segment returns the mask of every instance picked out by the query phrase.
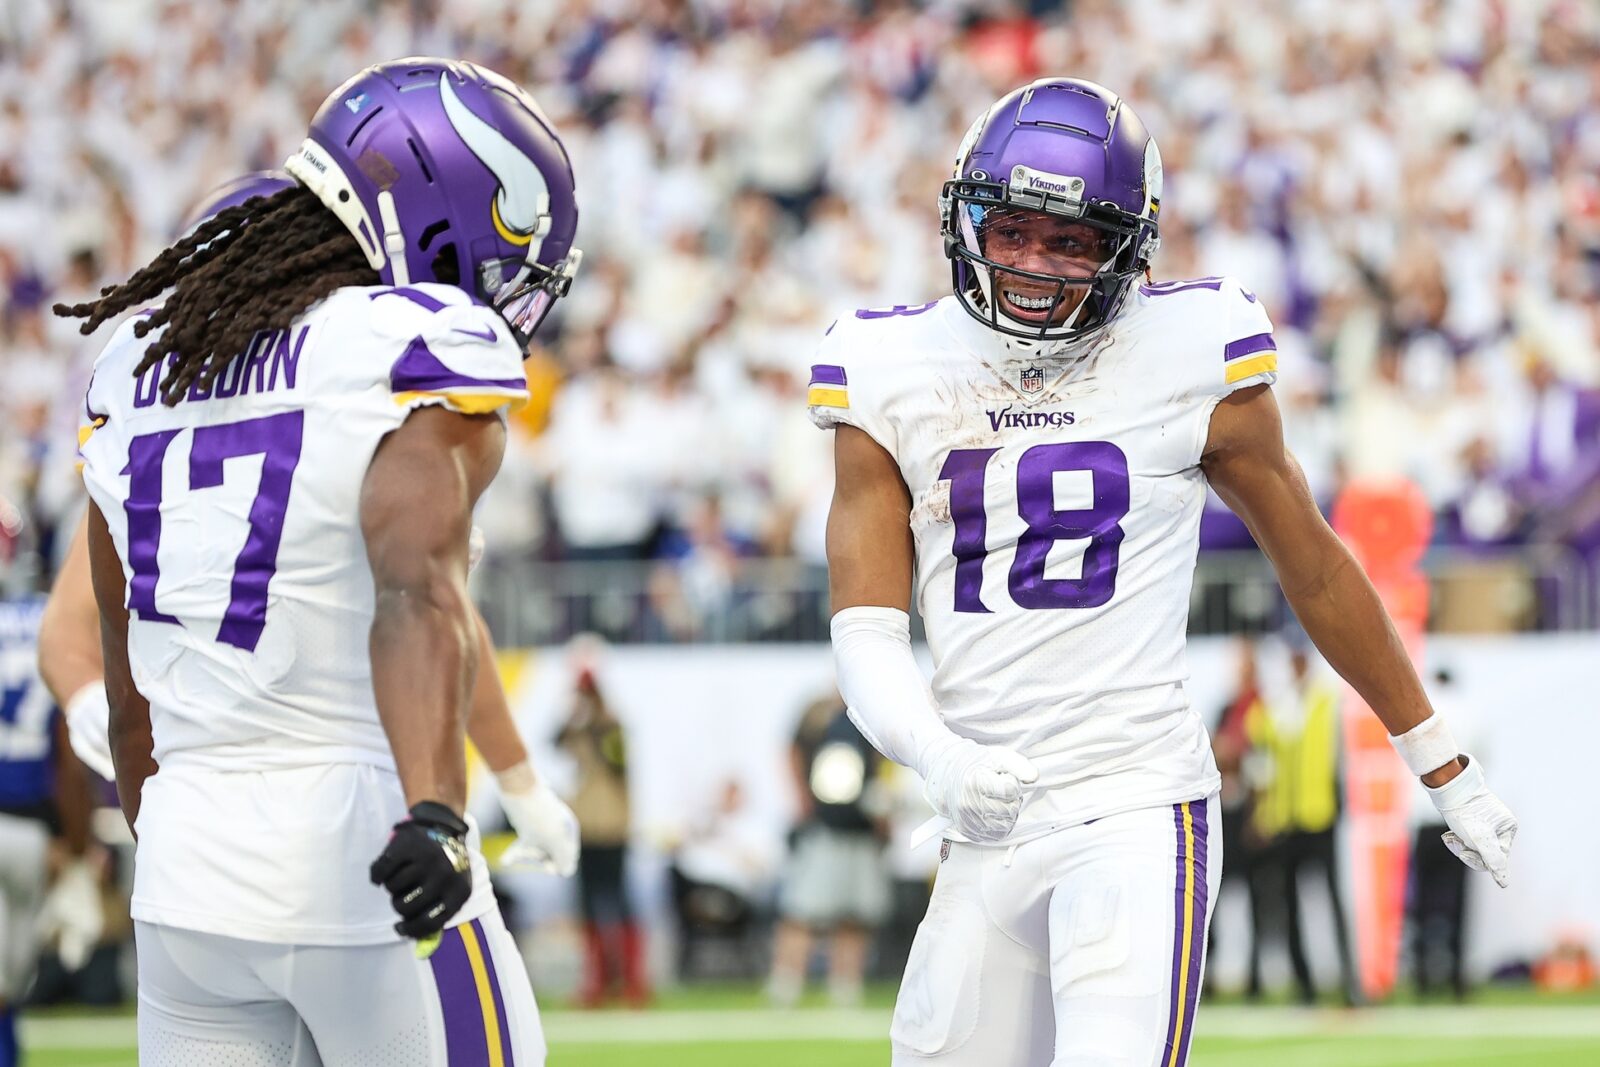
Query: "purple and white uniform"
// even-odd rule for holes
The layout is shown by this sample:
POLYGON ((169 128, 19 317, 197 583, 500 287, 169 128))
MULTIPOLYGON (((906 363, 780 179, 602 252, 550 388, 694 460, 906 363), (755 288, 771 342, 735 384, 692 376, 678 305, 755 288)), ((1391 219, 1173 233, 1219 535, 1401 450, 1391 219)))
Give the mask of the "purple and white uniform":
POLYGON ((379 442, 417 408, 436 405, 466 413, 500 412, 527 399, 521 349, 500 316, 451 285, 341 288, 277 333, 259 335, 208 392, 193 388, 172 408, 157 399, 161 367, 132 375, 149 342, 124 323, 98 360, 87 396, 83 461, 87 486, 110 528, 127 580, 130 660, 135 683, 149 701, 158 772, 144 786, 132 910, 141 930, 141 1032, 178 1062, 197 1034, 171 1022, 216 1006, 221 1033, 248 1033, 249 1001, 278 1000, 260 1015, 262 1041, 286 1041, 283 1019, 299 1019, 321 1051, 397 1041, 390 1064, 489 1063, 459 1051, 451 1005, 490 989, 493 1010, 473 1011, 480 1046, 491 1018, 507 1043, 503 1063, 542 1063, 543 1042, 525 970, 500 921, 474 829, 469 839, 475 889, 430 964, 397 935, 388 894, 368 881, 367 867, 407 808, 374 700, 368 648, 375 595, 356 503, 379 442), (373 992, 371 1010, 405 1019, 392 1034, 351 1008, 354 989, 373 992), (346 986, 323 994, 337 1011, 318 1012, 316 986, 332 974, 346 986), (290 968, 287 961, 308 953, 317 965, 290 968))
POLYGON ((935 665, 933 692, 946 722, 962 736, 1019 750, 1042 772, 1008 843, 1128 810, 1200 798, 1220 787, 1204 725, 1184 693, 1186 627, 1206 482, 1198 467, 1214 406, 1230 391, 1276 379, 1271 322, 1253 295, 1229 278, 1140 287, 1089 349, 1058 357, 1015 351, 947 298, 927 307, 856 312, 833 325, 816 355, 809 398, 815 422, 861 428, 895 458, 912 497, 918 603, 935 665))
POLYGON ((833 325, 818 351, 808 399, 819 426, 856 426, 891 454, 911 495, 918 605, 934 662, 933 693, 946 724, 959 735, 1024 753, 1041 771, 1012 835, 993 848, 967 844, 952 830, 933 898, 905 975, 894 1023, 895 1063, 993 1067, 1051 1062, 1178 1066, 1185 1061, 1200 979, 1206 926, 1221 870, 1221 844, 1210 799, 1220 785, 1204 724, 1186 695, 1185 634, 1206 482, 1198 466, 1214 408, 1229 392, 1276 379, 1271 321, 1254 296, 1232 279, 1212 278, 1136 288, 1097 337, 1067 349, 1008 344, 949 297, 930 305, 856 312, 833 325))

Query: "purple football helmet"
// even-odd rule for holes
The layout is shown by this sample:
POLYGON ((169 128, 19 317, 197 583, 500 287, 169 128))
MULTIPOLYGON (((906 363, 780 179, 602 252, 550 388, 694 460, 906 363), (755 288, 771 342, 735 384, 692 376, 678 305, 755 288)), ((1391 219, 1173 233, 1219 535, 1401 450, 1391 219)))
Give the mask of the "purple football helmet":
POLYGON ((307 140, 284 167, 342 220, 387 285, 438 282, 456 285, 497 310, 524 346, 557 298, 566 294, 582 256, 573 245, 577 219, 573 173, 563 144, 531 96, 502 76, 468 62, 415 56, 370 67, 333 92, 314 115, 307 140))
POLYGON ((967 312, 1002 335, 1038 342, 1076 342, 1097 333, 1111 321, 1159 245, 1157 218, 1162 190, 1161 154, 1141 121, 1115 93, 1085 79, 1042 79, 1003 97, 971 126, 960 147, 953 179, 944 184, 941 200, 941 226, 946 254, 952 261, 953 289, 967 312), (1078 244, 1093 249, 1098 268, 1072 274, 1040 273, 997 262, 989 241, 997 226, 1031 220, 1089 235, 1078 244), (1002 274, 1030 298, 1025 306, 1000 293, 1002 274), (1060 322, 1064 300, 1068 305, 1083 290, 1078 306, 1060 322))
POLYGON ((293 179, 281 171, 259 171, 245 174, 226 182, 210 191, 190 209, 179 229, 180 233, 187 234, 204 221, 224 210, 241 204, 254 197, 269 197, 296 184, 293 179))

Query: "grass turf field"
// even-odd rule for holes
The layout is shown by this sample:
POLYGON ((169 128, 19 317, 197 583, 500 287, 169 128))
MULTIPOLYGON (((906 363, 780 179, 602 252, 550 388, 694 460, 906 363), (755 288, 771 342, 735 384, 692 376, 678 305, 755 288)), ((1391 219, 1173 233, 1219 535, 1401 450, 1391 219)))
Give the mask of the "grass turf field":
MULTIPOLYGON (((1592 1067, 1600 1062, 1600 995, 1541 998, 1526 990, 1491 991, 1467 1006, 1395 1006, 1358 1010, 1242 1006, 1223 1002, 1203 1007, 1191 1061, 1192 1067, 1430 1067, 1464 1063, 1479 1067, 1592 1067)), ((545 1013, 551 1067, 884 1067, 888 1062, 888 990, 875 990, 866 1008, 840 1011, 814 1005, 785 1013, 765 1009, 757 992, 743 989, 699 989, 666 995, 651 1011, 580 1013, 555 1008, 545 1013)), ((102 1015, 36 1013, 24 1021, 25 1067, 131 1067, 135 1063, 133 1018, 125 1013, 102 1015)))

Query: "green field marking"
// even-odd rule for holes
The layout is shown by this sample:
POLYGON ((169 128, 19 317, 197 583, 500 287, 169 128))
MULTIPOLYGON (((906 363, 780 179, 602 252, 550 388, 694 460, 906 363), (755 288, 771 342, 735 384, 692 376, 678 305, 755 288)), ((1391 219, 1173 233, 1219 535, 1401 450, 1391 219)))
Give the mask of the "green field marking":
MULTIPOLYGON (((1517 1041, 1512 1042, 1346 1039, 1334 1038, 1237 1042, 1226 1040, 1198 1040, 1191 1062, 1194 1067, 1444 1067, 1461 1063, 1476 1067, 1590 1067, 1600 1061, 1600 1041, 1580 1042, 1517 1041)), ((887 1040, 791 1041, 648 1044, 584 1043, 552 1047, 548 1067, 745 1067, 754 1063, 769 1067, 885 1067, 890 1057, 887 1040)), ((30 1052, 25 1067, 135 1067, 133 1048, 81 1050, 61 1049, 30 1052)))
POLYGON ((891 1051, 887 1039, 872 1042, 836 1041, 815 1041, 778 1044, 767 1042, 742 1042, 707 1044, 684 1044, 656 1047, 633 1044, 600 1044, 572 1046, 564 1049, 552 1046, 547 1067, 750 1067, 753 1063, 766 1067, 816 1067, 819 1063, 832 1067, 887 1067, 891 1051))
POLYGON ((132 1047, 114 1051, 102 1049, 90 1050, 55 1049, 37 1050, 25 1050, 22 1062, 23 1067, 136 1067, 136 1052, 132 1047))
MULTIPOLYGON (((1448 1067, 1593 1067, 1600 1062, 1600 1012, 1589 997, 1553 1003, 1544 1000, 1427 1007, 1409 1006, 1354 1010, 1222 1005, 1201 1009, 1191 1063, 1196 1067, 1448 1067)), ((760 994, 741 989, 732 996, 692 994, 681 1007, 643 1011, 549 1012, 544 1018, 551 1067, 689 1067, 742 1067, 755 1062, 767 1067, 883 1067, 889 1062, 887 1006, 852 1009, 810 1008, 782 1011, 760 1007, 760 994)), ((26 1013, 21 1021, 26 1067, 134 1067, 136 1026, 131 1013, 94 1014, 75 1011, 26 1013)))
POLYGON ((1329 1038, 1321 1037, 1275 1041, 1204 1040, 1198 1037, 1192 1056, 1193 1067, 1447 1067, 1454 1064, 1469 1064, 1473 1067, 1589 1067, 1600 1062, 1600 1040, 1571 1041, 1505 1040, 1329 1038))

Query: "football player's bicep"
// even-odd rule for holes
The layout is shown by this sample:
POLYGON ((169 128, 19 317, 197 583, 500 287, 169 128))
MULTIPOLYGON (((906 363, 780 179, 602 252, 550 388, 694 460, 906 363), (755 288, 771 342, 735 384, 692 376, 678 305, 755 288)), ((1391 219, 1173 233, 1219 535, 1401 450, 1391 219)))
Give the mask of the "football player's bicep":
POLYGON ((827 527, 827 548, 832 612, 860 605, 910 609, 914 549, 910 527, 911 499, 894 458, 865 432, 845 424, 835 429, 835 489, 827 527))
POLYGON ((430 583, 443 579, 452 583, 465 580, 472 507, 497 471, 503 454, 506 431, 495 415, 463 415, 439 406, 414 410, 402 425, 382 440, 366 473, 360 499, 360 520, 374 579, 380 595, 387 591, 428 592, 430 583))
POLYGON ((1284 444, 1281 415, 1270 388, 1264 385, 1240 390, 1224 398, 1215 408, 1201 465, 1210 485, 1245 524, 1278 572, 1287 590, 1302 577, 1308 578, 1326 561, 1329 542, 1337 540, 1320 513, 1300 466, 1284 444))

